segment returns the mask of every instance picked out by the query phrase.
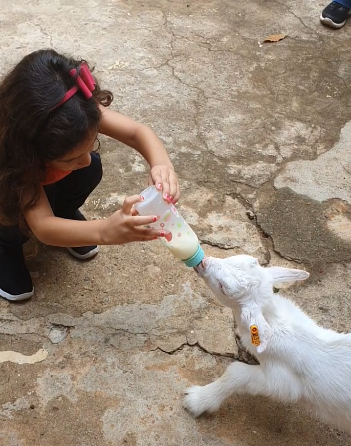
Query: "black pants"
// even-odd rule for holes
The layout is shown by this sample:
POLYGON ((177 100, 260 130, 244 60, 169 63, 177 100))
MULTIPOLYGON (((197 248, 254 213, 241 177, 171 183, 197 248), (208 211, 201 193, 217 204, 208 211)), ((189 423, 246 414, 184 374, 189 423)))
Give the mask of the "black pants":
MULTIPOLYGON (((91 153, 91 164, 87 167, 73 171, 72 173, 56 183, 44 186, 44 189, 55 216, 68 219, 73 217, 75 211, 83 205, 87 198, 100 182, 102 177, 102 167, 100 157, 97 153, 91 153)), ((28 237, 21 232, 18 226, 6 226, 0 225, 0 247, 5 248, 18 248, 28 241, 28 237)))

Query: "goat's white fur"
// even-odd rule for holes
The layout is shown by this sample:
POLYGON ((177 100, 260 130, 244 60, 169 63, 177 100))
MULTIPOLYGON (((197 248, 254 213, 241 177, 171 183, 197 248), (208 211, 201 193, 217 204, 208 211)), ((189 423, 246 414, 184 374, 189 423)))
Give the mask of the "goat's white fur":
POLYGON ((273 292, 273 284, 307 279, 310 274, 301 270, 276 267, 261 267, 255 258, 244 254, 224 259, 206 257, 196 269, 221 303, 233 309, 243 345, 259 360, 260 365, 250 365, 239 362, 233 362, 221 377, 212 383, 203 387, 195 386, 188 388, 184 400, 184 405, 195 417, 205 412, 212 412, 217 410, 226 398, 235 393, 268 396, 284 402, 295 402, 308 409, 321 418, 351 432, 351 334, 342 334, 320 327, 291 301, 273 292), (257 347, 251 344, 250 325, 258 326, 261 344, 257 347))

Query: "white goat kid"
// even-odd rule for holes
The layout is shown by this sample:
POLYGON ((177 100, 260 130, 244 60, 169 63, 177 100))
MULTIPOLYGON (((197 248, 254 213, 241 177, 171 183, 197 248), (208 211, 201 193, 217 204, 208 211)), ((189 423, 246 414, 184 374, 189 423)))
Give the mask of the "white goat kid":
POLYGON ((269 396, 283 402, 295 402, 314 412, 321 418, 351 432, 351 334, 342 334, 320 327, 291 301, 273 292, 273 284, 307 279, 310 275, 302 270, 277 267, 262 268, 255 258, 243 254, 225 259, 205 258, 196 270, 222 304, 233 309, 243 344, 247 350, 258 358, 260 365, 250 365, 239 362, 232 363, 218 380, 206 386, 194 386, 187 389, 183 405, 196 417, 205 412, 212 412, 218 410, 223 401, 233 393, 269 396), (259 345, 252 345, 256 338, 253 334, 259 336, 259 345))

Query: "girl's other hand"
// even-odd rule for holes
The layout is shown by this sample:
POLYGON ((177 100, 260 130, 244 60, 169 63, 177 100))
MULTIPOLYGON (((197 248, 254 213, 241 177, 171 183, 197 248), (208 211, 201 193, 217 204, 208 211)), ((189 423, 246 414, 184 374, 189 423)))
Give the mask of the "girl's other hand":
POLYGON ((133 205, 141 201, 140 195, 135 195, 125 199, 121 210, 119 210, 103 221, 101 236, 103 244, 112 245, 124 244, 126 243, 140 241, 149 241, 157 239, 159 237, 164 237, 167 233, 167 232, 145 227, 148 224, 156 222, 159 218, 159 216, 143 216, 135 215, 136 213, 133 205))
POLYGON ((168 166, 164 165, 156 165, 151 168, 149 176, 149 185, 155 185, 157 189, 163 191, 163 198, 168 202, 175 203, 179 200, 180 194, 180 188, 178 179, 174 169, 168 166))

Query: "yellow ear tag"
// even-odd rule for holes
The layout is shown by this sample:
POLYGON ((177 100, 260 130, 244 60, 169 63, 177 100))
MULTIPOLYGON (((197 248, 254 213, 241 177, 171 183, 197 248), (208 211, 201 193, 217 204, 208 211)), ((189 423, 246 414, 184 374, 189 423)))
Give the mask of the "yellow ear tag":
POLYGON ((251 336, 251 343, 256 346, 259 346, 260 344, 260 340, 259 333, 258 329, 256 325, 252 325, 250 326, 251 336))

